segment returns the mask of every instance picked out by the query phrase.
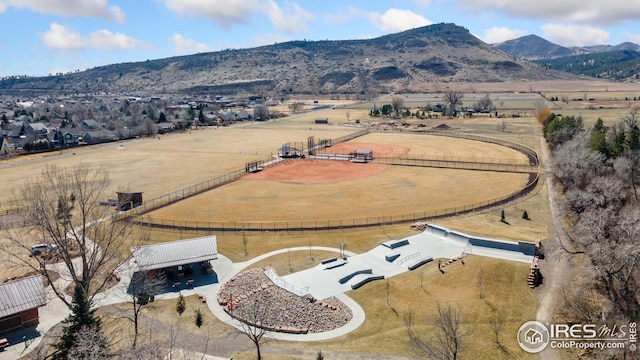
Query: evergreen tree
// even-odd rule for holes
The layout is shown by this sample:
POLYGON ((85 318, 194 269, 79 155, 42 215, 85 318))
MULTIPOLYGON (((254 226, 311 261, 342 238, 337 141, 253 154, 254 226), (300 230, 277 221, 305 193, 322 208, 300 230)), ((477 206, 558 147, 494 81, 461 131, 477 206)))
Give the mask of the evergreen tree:
MULTIPOLYGON (((52 360, 66 360, 69 356, 69 352, 74 346, 77 339, 77 335, 88 328, 101 335, 101 320, 95 316, 95 309, 91 308, 91 303, 82 285, 78 283, 75 287, 71 305, 71 313, 63 322, 65 325, 62 336, 54 346, 56 350, 52 356, 52 360)), ((106 349, 107 345, 106 341, 103 337, 97 346, 106 349)))
POLYGON ((606 139, 606 135, 608 128, 604 126, 602 119, 598 118, 591 132, 591 138, 589 142, 589 148, 594 151, 600 152, 609 158, 610 153, 606 139))
POLYGON ((203 113, 202 109, 200 109, 198 115, 198 120, 200 124, 204 124, 205 122, 205 117, 203 113))
POLYGON ((161 123, 167 122, 167 119, 165 114, 163 113, 165 112, 161 112, 159 116, 158 122, 161 123))
POLYGON ((640 128, 636 125, 627 133, 626 146, 628 149, 633 150, 640 150, 640 128))
POLYGON ((180 317, 185 310, 186 308, 186 303, 184 298, 182 294, 181 293, 177 299, 176 307, 176 311, 179 313, 180 317))
POLYGON ((195 323, 199 329, 203 324, 203 317, 202 313, 200 309, 198 309, 196 313, 195 323))

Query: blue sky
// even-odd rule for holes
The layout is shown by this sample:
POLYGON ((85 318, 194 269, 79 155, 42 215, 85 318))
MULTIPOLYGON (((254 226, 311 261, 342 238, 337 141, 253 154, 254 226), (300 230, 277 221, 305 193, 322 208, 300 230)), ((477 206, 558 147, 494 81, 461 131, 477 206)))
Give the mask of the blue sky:
POLYGON ((640 0, 615 1, 589 0, 394 0, 387 1, 361 0, 143 0, 0 0, 0 75, 43 75, 84 69, 107 64, 152 59, 232 48, 243 48, 301 39, 324 40, 369 38, 435 23, 450 22, 466 27, 473 34, 488 43, 496 43, 533 33, 564 46, 612 44, 628 41, 640 43, 640 0))

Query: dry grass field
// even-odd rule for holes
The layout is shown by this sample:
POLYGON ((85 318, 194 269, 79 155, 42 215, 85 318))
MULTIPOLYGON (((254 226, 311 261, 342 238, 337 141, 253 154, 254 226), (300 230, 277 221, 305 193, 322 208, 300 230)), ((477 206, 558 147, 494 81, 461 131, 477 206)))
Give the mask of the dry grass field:
POLYGON ((0 164, 0 202, 2 209, 10 207, 9 200, 12 191, 17 189, 25 180, 37 178, 46 164, 53 164, 63 167, 74 166, 80 163, 84 163, 107 166, 112 182, 112 198, 116 191, 129 190, 144 191, 144 199, 150 199, 244 168, 244 163, 258 159, 266 159, 277 153, 277 149, 285 143, 291 141, 306 141, 307 137, 313 135, 319 138, 336 138, 358 130, 353 128, 340 126, 327 126, 310 128, 308 123, 296 123, 278 126, 279 121, 272 124, 254 124, 249 126, 210 128, 162 137, 158 139, 142 139, 63 151, 45 158, 37 157, 32 160, 0 164))
MULTIPOLYGON (((282 221, 344 219, 375 217, 426 212, 473 204, 508 195, 525 186, 528 178, 527 174, 519 174, 397 166, 386 166, 372 163, 360 164, 305 159, 285 162, 268 168, 257 174, 250 175, 236 182, 185 200, 155 211, 149 214, 153 219, 203 221, 282 221), (320 167, 315 179, 301 176, 304 168, 320 167), (335 166, 340 165, 338 169, 328 168, 330 164, 335 166), (349 172, 358 175, 349 177, 349 172)), ((452 158, 464 160, 507 162, 522 162, 527 159, 524 155, 506 147, 469 140, 425 135, 371 133, 347 143, 366 149, 368 144, 396 146, 402 146, 410 149, 409 155, 452 158)))
MULTIPOLYGON (((326 358, 372 359, 376 356, 392 356, 417 357, 407 338, 404 318, 409 312, 414 314, 418 330, 426 335, 433 329, 425 323, 425 318, 433 315, 437 304, 461 308, 464 315, 464 358, 483 359, 509 358, 532 359, 536 356, 521 352, 514 335, 521 324, 535 316, 536 301, 521 275, 527 273, 528 265, 468 256, 464 265, 457 263, 445 268, 445 274, 441 274, 433 262, 415 271, 396 276, 384 281, 369 284, 357 290, 346 293, 362 306, 367 318, 364 324, 350 334, 331 340, 302 343, 267 339, 262 347, 264 359, 289 359, 314 358, 317 351, 322 351, 326 358), (489 323, 493 316, 504 324, 498 335, 498 344, 489 323), (479 276, 483 278, 484 286, 482 299, 477 285, 479 276), (387 304, 387 286, 389 295, 387 304)), ((209 339, 209 350, 218 355, 247 360, 255 358, 255 351, 245 336, 219 321, 194 297, 186 297, 187 309, 181 317, 175 312, 175 300, 156 301, 142 312, 141 342, 148 339, 169 343, 173 327, 176 347, 184 347, 193 352, 203 351, 209 339), (194 325, 194 313, 199 307, 204 314, 204 324, 200 329, 194 325)), ((281 275, 302 269, 315 264, 329 254, 322 252, 298 251, 271 257, 251 266, 276 265, 276 269, 281 275), (287 266, 290 257, 291 269, 287 266)), ((102 313, 109 335, 120 344, 127 344, 132 335, 130 322, 121 319, 118 310, 112 308, 102 313)), ((116 307, 126 310, 126 305, 116 307)))
MULTIPOLYGON (((469 331, 465 353, 468 358, 481 359, 507 358, 528 359, 533 357, 520 350, 514 335, 522 323, 536 317, 536 290, 532 291, 525 284, 529 265, 469 256, 463 265, 455 263, 440 274, 432 262, 415 271, 362 287, 348 294, 364 308, 367 318, 364 324, 351 334, 332 340, 310 343, 267 341, 265 359, 314 358, 318 350, 322 350, 326 358, 366 359, 373 354, 416 357, 408 343, 402 316, 413 310, 420 320, 434 313, 437 302, 461 307, 465 313, 465 329, 469 331), (504 317, 505 325, 499 337, 503 350, 498 346, 488 323, 492 316, 504 317), (478 275, 484 274, 484 299, 479 298, 478 275), (389 304, 386 296, 388 282, 389 304)), ((111 172, 113 191, 127 189, 144 191, 147 200, 243 167, 244 162, 270 157, 284 142, 305 141, 308 136, 335 138, 359 130, 355 127, 336 125, 361 119, 364 125, 382 120, 368 118, 369 103, 300 114, 275 121, 238 127, 200 130, 154 139, 144 139, 77 150, 75 156, 68 152, 36 160, 11 164, 0 163, 0 200, 5 206, 8 193, 27 178, 35 178, 47 162, 66 166, 82 162, 107 165, 111 172), (332 125, 315 125, 313 119, 326 116, 332 125)), ((152 215, 158 217, 216 219, 264 219, 315 217, 354 217, 374 203, 380 214, 402 213, 450 202, 454 199, 483 199, 520 186, 526 181, 526 175, 387 166, 376 174, 365 178, 335 183, 313 184, 252 179, 245 179, 157 211, 152 215), (331 206, 326 208, 327 199, 331 199, 331 206)), ((343 242, 349 251, 364 252, 385 241, 404 237, 415 233, 407 224, 351 230, 248 233, 236 232, 216 233, 219 253, 235 261, 244 261, 273 250, 297 246, 319 245, 337 247, 343 242)), ((534 192, 516 201, 483 211, 437 220, 437 224, 476 235, 522 240, 547 239, 552 233, 546 187, 540 185, 534 192), (502 209, 510 225, 499 222, 502 209), (521 219, 525 209, 532 220, 521 219)), ((201 349, 207 337, 212 338, 212 352, 237 359, 255 358, 251 344, 206 311, 204 328, 198 329, 193 323, 193 311, 198 305, 197 300, 189 297, 187 313, 179 318, 175 312, 175 301, 158 301, 144 313, 150 320, 143 330, 148 338, 154 329, 177 327, 197 341, 190 349, 201 349)), ((442 156, 524 160, 524 155, 499 146, 443 137, 392 133, 372 133, 352 141, 359 143, 399 144, 411 148, 410 155, 438 154, 442 156)), ((498 137, 518 142, 540 150, 540 128, 531 114, 525 113, 522 118, 492 118, 430 119, 422 121, 428 128, 445 123, 459 131, 498 137)), ((513 84, 480 84, 474 89, 478 97, 484 92, 510 91, 493 102, 506 111, 521 111, 537 97, 530 90, 561 94, 565 91, 584 92, 633 92, 621 85, 607 83, 549 84, 524 82, 513 84)), ((271 264, 281 275, 311 267, 330 255, 324 252, 297 251, 268 258, 253 266, 271 264)), ((564 114, 582 114, 588 124, 600 116, 614 122, 625 108, 584 110, 579 102, 571 102, 558 109, 564 114)), ((130 340, 129 323, 112 314, 106 314, 109 334, 125 343, 130 340)), ((197 232, 152 230, 152 242, 172 241, 205 235, 197 232)), ((440 84, 440 92, 458 85, 461 91, 471 91, 469 85, 440 84)), ((418 105, 426 99, 416 97, 413 101, 418 105)), ((130 255, 128 249, 123 247, 122 256, 130 255)), ((432 330, 424 325, 425 334, 432 330)))
MULTIPOLYGON (((231 184, 188 199, 150 213, 151 218, 199 221, 280 221, 346 219, 418 213, 477 203, 510 194, 525 186, 528 178, 527 174, 518 174, 412 167, 388 166, 383 170, 368 178, 343 182, 307 184, 292 182, 244 179, 231 184)), ((351 168, 364 167, 377 164, 349 164, 351 168)), ((311 162, 316 160, 299 160, 311 162)))

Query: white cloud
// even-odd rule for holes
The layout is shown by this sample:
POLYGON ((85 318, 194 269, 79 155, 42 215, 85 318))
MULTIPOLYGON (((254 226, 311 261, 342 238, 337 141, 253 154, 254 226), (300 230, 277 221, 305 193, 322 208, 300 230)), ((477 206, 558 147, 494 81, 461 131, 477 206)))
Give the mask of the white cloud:
POLYGON ((384 14, 373 12, 369 14, 369 19, 372 24, 383 31, 387 31, 396 32, 433 24, 432 22, 424 17, 409 10, 395 9, 392 8, 387 10, 384 14))
POLYGON ((512 17, 528 18, 599 25, 606 25, 617 24, 627 21, 636 21, 640 16, 640 6, 637 0, 618 1, 614 3, 600 0, 539 0, 535 1, 523 0, 455 0, 461 6, 478 11, 501 11, 512 17))
POLYGON ((347 6, 346 12, 343 8, 338 9, 338 11, 333 13, 329 13, 325 14, 324 19, 324 23, 327 25, 335 25, 342 24, 346 23, 355 18, 360 17, 367 17, 367 13, 356 8, 351 6, 347 6))
POLYGON ((565 46, 581 46, 607 44, 609 40, 609 33, 599 28, 573 25, 571 26, 555 24, 546 24, 541 26, 544 38, 552 42, 565 46))
POLYGON ((429 0, 416 0, 412 1, 416 4, 416 6, 423 8, 428 8, 430 4, 431 1, 429 0))
POLYGON ((515 39, 527 35, 527 31, 518 29, 512 29, 505 27, 493 27, 485 30, 484 35, 481 39, 485 42, 489 44, 493 44, 500 43, 505 41, 515 39))
POLYGON ((50 27, 49 31, 40 34, 41 41, 49 48, 61 50, 79 50, 85 48, 85 41, 79 32, 74 32, 69 28, 54 22, 50 24, 50 27))
POLYGON ((307 23, 312 20, 313 16, 296 3, 288 4, 287 14, 274 0, 269 0, 265 5, 265 13, 269 18, 274 26, 280 31, 286 33, 292 33, 307 32, 308 28, 307 23))
POLYGON ((233 25, 246 22, 248 18, 256 9, 260 7, 260 3, 256 0, 210 0, 206 1, 200 0, 164 0, 165 7, 171 11, 193 17, 209 19, 225 29, 229 28, 233 25))
POLYGON ((628 32, 624 32, 624 35, 627 40, 625 41, 629 41, 638 44, 640 44, 640 34, 635 34, 628 32))
POLYGON ((209 19, 224 29, 228 29, 234 25, 239 24, 246 23, 253 14, 262 14, 267 16, 276 29, 285 33, 295 33, 306 32, 308 28, 308 22, 313 19, 313 15, 308 12, 295 2, 285 2, 286 6, 284 9, 274 0, 210 0, 206 1, 200 0, 162 0, 168 10, 188 16, 209 19))
POLYGON ((86 42, 87 47, 105 50, 132 49, 140 47, 148 47, 149 45, 142 41, 121 33, 111 33, 110 31, 103 29, 90 34, 86 42))
POLYGON ((205 52, 212 51, 210 47, 205 44, 197 42, 197 41, 183 37, 181 34, 174 33, 168 42, 174 47, 175 54, 189 54, 205 52))
POLYGON ((21 9, 25 8, 35 12, 46 14, 51 14, 64 17, 79 17, 98 18, 114 22, 123 23, 125 20, 125 13, 117 6, 113 5, 109 5, 108 0, 0 0, 0 13, 10 7, 21 9))
POLYGON ((93 49, 108 50, 131 49, 142 47, 148 47, 151 45, 121 33, 113 33, 107 30, 100 30, 92 33, 87 37, 82 36, 79 32, 74 31, 70 28, 54 22, 50 24, 50 29, 46 32, 40 34, 40 39, 47 47, 58 50, 82 50, 91 48, 93 49))

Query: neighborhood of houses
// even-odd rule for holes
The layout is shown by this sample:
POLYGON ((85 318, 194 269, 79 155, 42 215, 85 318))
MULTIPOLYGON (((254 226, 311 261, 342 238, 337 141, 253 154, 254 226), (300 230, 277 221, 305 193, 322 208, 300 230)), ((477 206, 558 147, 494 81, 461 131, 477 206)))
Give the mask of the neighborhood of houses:
POLYGON ((164 98, 111 94, 65 96, 57 98, 49 96, 26 100, 0 95, 0 115, 3 119, 0 123, 0 156, 7 156, 39 151, 48 151, 84 145, 88 145, 187 130, 193 127, 204 126, 225 126, 241 121, 266 120, 280 115, 277 111, 269 110, 269 106, 276 106, 277 102, 268 102, 259 97, 249 97, 245 99, 238 99, 219 96, 204 96, 196 100, 186 98, 168 97, 164 98))

